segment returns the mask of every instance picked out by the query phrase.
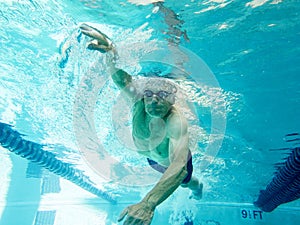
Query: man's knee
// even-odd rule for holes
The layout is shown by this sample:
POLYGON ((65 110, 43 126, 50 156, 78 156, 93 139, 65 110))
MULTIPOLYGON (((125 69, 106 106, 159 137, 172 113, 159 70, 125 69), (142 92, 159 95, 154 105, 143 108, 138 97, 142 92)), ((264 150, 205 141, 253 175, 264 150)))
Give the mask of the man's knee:
POLYGON ((183 183, 182 182, 181 187, 186 188, 188 187, 188 183, 183 183))

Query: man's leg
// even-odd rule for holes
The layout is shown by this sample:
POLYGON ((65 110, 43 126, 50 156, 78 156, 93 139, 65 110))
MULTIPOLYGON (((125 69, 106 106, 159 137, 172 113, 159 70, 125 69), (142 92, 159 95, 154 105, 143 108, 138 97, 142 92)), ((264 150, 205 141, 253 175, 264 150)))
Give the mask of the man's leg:
POLYGON ((191 197, 198 200, 202 198, 202 196, 203 184, 199 182, 200 181, 196 178, 194 177, 193 176, 187 185, 187 186, 191 191, 192 189, 193 196, 191 197))
POLYGON ((192 156, 191 151, 189 151, 187 164, 187 168, 188 174, 181 184, 182 187, 186 188, 188 187, 191 191, 192 189, 192 194, 191 198, 197 199, 198 200, 202 198, 202 194, 203 184, 199 182, 199 181, 196 177, 192 176, 193 171, 192 156))
POLYGON ((185 188, 189 188, 192 192, 192 196, 189 198, 193 198, 197 200, 198 200, 202 198, 202 194, 203 184, 199 182, 199 180, 193 176, 192 177, 188 183, 183 183, 182 182, 181 187, 185 188))

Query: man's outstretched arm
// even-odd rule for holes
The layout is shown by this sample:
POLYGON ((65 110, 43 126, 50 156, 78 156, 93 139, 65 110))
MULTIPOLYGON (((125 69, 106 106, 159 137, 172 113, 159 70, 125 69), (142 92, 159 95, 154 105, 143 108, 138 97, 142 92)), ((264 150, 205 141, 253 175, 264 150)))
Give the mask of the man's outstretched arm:
POLYGON ((82 33, 91 38, 91 40, 88 44, 87 48, 91 50, 96 50, 101 52, 102 53, 109 53, 110 55, 108 58, 108 66, 110 70, 111 76, 114 82, 118 87, 119 89, 124 91, 129 97, 134 97, 133 95, 135 94, 130 87, 132 83, 132 76, 130 75, 125 71, 116 67, 115 60, 117 57, 117 53, 114 46, 112 41, 109 38, 109 37, 97 29, 87 24, 81 24, 80 28, 82 33))

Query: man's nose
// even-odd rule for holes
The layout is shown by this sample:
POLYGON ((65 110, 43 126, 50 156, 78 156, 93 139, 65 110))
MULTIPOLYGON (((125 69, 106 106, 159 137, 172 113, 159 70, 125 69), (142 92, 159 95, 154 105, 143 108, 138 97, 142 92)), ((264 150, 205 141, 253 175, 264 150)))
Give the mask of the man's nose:
POLYGON ((152 102, 156 102, 156 104, 159 100, 159 97, 155 94, 153 94, 152 98, 152 102))

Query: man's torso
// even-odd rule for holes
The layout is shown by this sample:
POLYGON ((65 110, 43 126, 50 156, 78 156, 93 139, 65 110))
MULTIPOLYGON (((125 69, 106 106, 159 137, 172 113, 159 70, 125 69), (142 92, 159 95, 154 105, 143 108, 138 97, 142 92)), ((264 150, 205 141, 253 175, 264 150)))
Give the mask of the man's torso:
POLYGON ((133 109, 133 120, 132 118, 133 129, 132 133, 134 142, 137 148, 139 153, 146 156, 151 159, 165 166, 169 166, 170 163, 169 158, 169 150, 170 140, 169 140, 166 122, 165 120, 158 118, 150 118, 145 111, 145 107, 142 99, 141 101, 136 102, 133 109))

